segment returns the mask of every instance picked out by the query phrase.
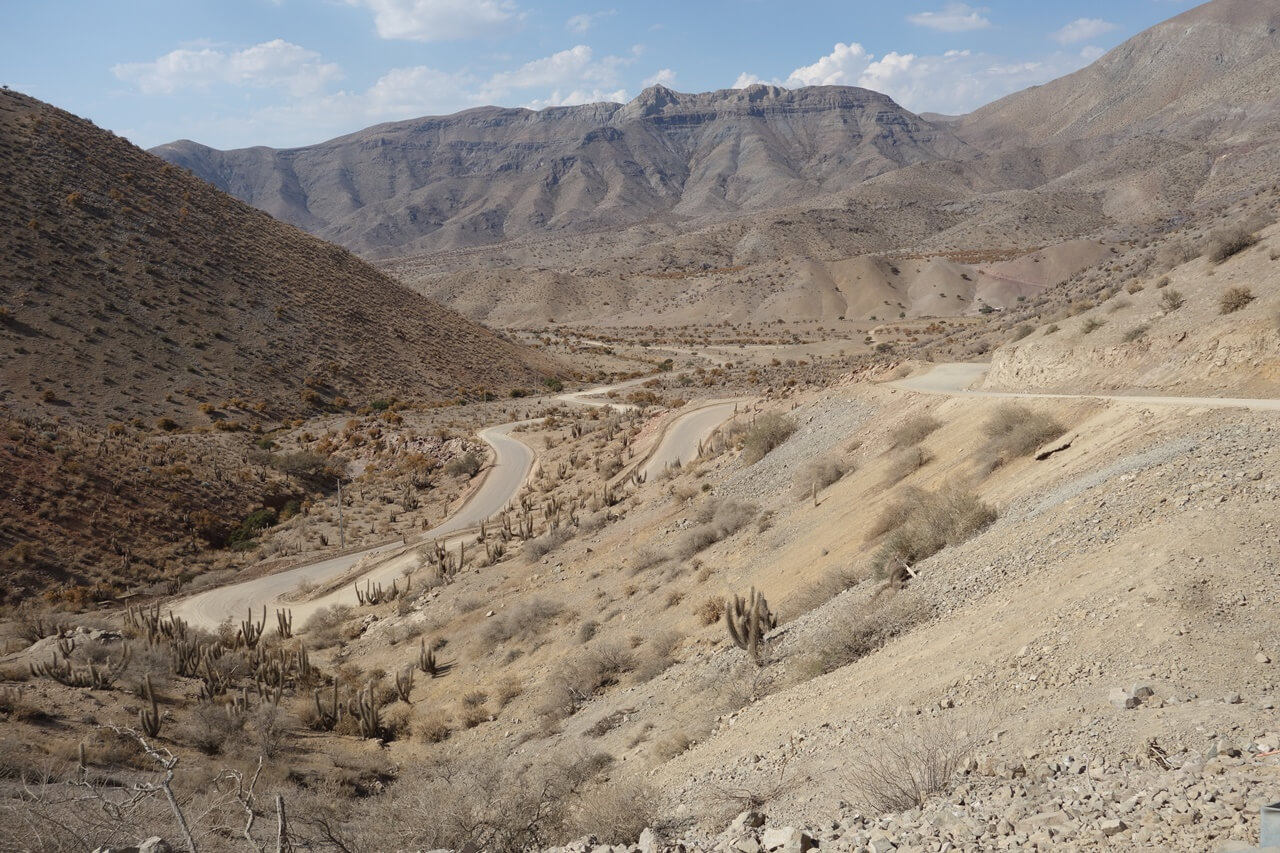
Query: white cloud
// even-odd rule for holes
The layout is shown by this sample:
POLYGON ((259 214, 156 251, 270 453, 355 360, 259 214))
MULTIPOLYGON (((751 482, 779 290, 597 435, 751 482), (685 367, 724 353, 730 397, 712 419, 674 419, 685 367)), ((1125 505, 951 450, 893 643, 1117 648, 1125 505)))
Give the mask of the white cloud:
POLYGON ((562 93, 558 90, 552 92, 547 98, 530 100, 525 106, 530 109, 538 110, 550 107, 569 106, 593 103, 624 103, 630 99, 625 90, 621 89, 611 92, 602 91, 598 89, 588 90, 576 89, 566 93, 562 93))
POLYGON ((664 68, 642 81, 642 85, 646 88, 655 85, 661 85, 669 88, 674 86, 676 81, 677 75, 675 71, 669 68, 664 68))
POLYGON ((571 31, 577 33, 585 33, 592 28, 599 19, 616 14, 616 10, 611 10, 588 13, 576 14, 570 17, 566 23, 566 28, 571 31))
POLYGON ((1116 29, 1119 25, 1100 19, 1078 18, 1049 36, 1060 44, 1071 44, 1092 39, 1116 29))
POLYGON ((335 64, 322 62, 319 54, 279 38, 237 51, 228 52, 210 47, 197 49, 185 48, 175 50, 150 62, 118 64, 111 69, 116 78, 135 84, 145 94, 171 94, 182 90, 207 89, 218 84, 244 87, 284 89, 297 98, 320 92, 329 83, 341 78, 341 69, 335 64))
POLYGON ((867 67, 872 58, 859 43, 852 42, 848 44, 837 43, 831 53, 821 58, 811 65, 799 68, 792 72, 782 85, 791 88, 825 85, 856 85, 855 80, 867 67))
POLYGON ((512 0, 346 0, 349 4, 367 8, 373 12, 377 34, 384 39, 400 39, 426 42, 474 38, 488 35, 508 29, 522 22, 526 16, 512 0))
POLYGON ((940 55, 921 55, 892 51, 878 58, 868 53, 857 43, 841 44, 811 65, 796 69, 784 79, 768 81, 746 71, 738 76, 734 89, 764 82, 791 88, 813 85, 840 85, 859 86, 886 94, 906 108, 915 112, 964 113, 1018 90, 1043 83, 1076 70, 1091 60, 1088 49, 1079 53, 1057 52, 1038 61, 1011 62, 992 55, 963 50, 952 50, 940 55))
POLYGON ((991 22, 985 15, 990 9, 971 7, 963 3, 950 3, 941 11, 929 11, 908 15, 907 20, 912 24, 946 32, 960 32, 984 29, 991 26, 991 22))
POLYGON ((1103 48, 1095 46, 1086 46, 1079 51, 1081 57, 1088 62, 1092 62, 1104 55, 1106 51, 1103 48))
POLYGON ((608 56, 596 60, 591 48, 586 45, 577 45, 572 48, 529 62, 514 70, 496 73, 482 86, 478 96, 482 101, 493 102, 501 100, 514 90, 540 88, 553 89, 553 93, 547 101, 547 105, 561 105, 570 101, 582 103, 607 89, 618 85, 619 69, 635 62, 635 53, 630 57, 608 56), (562 95, 558 93, 567 90, 569 94, 562 95))

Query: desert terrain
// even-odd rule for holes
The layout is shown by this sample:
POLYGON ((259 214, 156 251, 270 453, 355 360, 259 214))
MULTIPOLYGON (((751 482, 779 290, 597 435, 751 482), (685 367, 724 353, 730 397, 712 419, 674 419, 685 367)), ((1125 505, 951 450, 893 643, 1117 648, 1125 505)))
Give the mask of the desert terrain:
POLYGON ((690 96, 657 86, 627 105, 467 113, 382 126, 305 149, 220 152, 187 141, 146 153, 51 106, 5 91, 0 125, 9 225, 3 233, 0 572, 0 850, 396 850, 761 853, 1020 850, 1237 852, 1259 848, 1263 806, 1280 801, 1280 527, 1280 186, 1274 181, 1277 5, 1216 0, 1140 34, 1078 73, 955 118, 924 119, 865 89, 752 87, 690 96), (397 193, 375 198, 378 162, 402 171, 397 193), (415 163, 411 150, 427 144, 472 158, 415 163))

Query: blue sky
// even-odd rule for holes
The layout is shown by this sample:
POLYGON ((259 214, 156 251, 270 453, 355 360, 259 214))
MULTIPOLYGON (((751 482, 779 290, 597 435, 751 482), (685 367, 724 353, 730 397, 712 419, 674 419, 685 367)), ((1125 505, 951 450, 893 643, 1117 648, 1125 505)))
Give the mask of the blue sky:
POLYGON ((307 145, 384 121, 443 114, 485 104, 536 108, 603 100, 626 101, 656 81, 685 93, 737 87, 758 81, 793 87, 821 84, 863 85, 886 93, 911 110, 963 113, 1007 93, 1071 72, 1138 32, 1197 4, 1189 0, 1064 0, 1055 3, 822 0, 775 2, 760 0, 650 0, 644 3, 540 0, 7 0, 0 42, 0 82, 92 120, 146 147, 186 137, 218 148, 307 145))

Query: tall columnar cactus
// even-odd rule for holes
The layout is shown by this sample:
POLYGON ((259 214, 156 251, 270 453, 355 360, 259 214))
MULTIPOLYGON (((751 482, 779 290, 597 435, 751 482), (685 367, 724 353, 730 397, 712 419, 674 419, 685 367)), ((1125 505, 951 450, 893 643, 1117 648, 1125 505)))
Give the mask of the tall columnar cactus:
POLYGON ((374 696, 373 682, 369 681, 364 691, 358 692, 348 705, 348 711, 356 720, 361 737, 368 738, 376 738, 381 730, 379 709, 374 696))
POLYGON ((281 639, 290 639, 293 635, 293 619, 291 609, 277 609, 276 613, 277 621, 277 632, 281 639))
POLYGON ((405 669, 395 674, 395 686, 398 697, 407 704, 411 704, 411 695, 414 678, 414 671, 412 667, 406 667, 405 669))
POLYGON ((241 622, 239 640, 246 648, 251 649, 255 648, 265 629, 267 609, 264 604, 262 618, 260 622, 254 623, 252 615, 252 607, 248 611, 248 619, 241 622))
POLYGON ((150 673, 144 677, 144 696, 149 704, 149 708, 144 708, 139 710, 140 725, 144 733, 149 737, 155 738, 159 734, 161 726, 161 717, 154 693, 150 673))
POLYGON ((341 705, 338 699, 338 687, 336 679, 333 685, 329 701, 321 701, 321 690, 316 689, 313 693, 318 724, 324 731, 332 731, 339 720, 341 713, 341 705))
POLYGON ((420 651, 418 656, 417 665, 422 672, 434 678, 438 674, 439 670, 435 655, 434 650, 428 648, 426 644, 425 638, 420 640, 420 651))
POLYGON ((776 626, 776 618, 770 612, 766 598, 752 587, 746 600, 736 594, 731 602, 726 603, 725 612, 725 621, 731 638, 737 646, 746 650, 758 666, 762 663, 761 646, 765 634, 776 626))

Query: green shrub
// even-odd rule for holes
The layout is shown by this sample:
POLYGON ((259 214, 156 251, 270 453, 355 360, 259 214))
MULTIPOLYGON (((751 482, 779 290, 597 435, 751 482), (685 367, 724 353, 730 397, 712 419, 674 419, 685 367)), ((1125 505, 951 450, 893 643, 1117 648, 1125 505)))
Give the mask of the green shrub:
POLYGON ((794 433, 796 426, 792 419, 776 413, 768 413, 757 418, 747 432, 744 441, 743 459, 748 464, 754 464, 782 443, 794 433))
POLYGON ((231 548, 241 549, 252 546, 254 540, 260 531, 275 525, 278 520, 277 510, 267 507, 249 514, 239 525, 231 530, 227 537, 227 543, 231 548))

